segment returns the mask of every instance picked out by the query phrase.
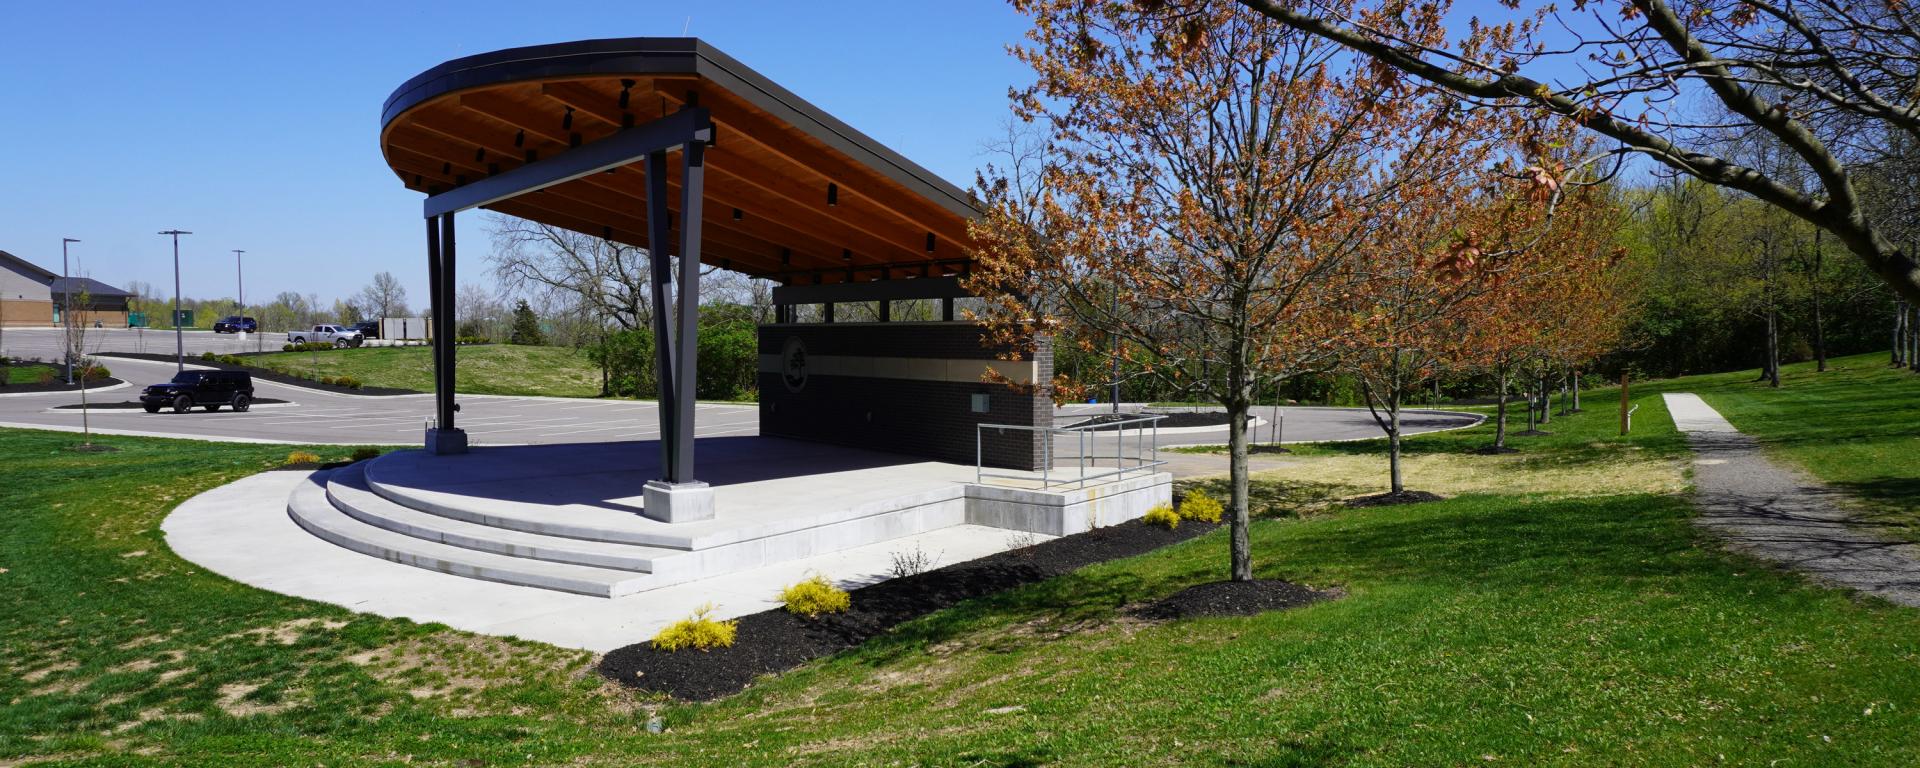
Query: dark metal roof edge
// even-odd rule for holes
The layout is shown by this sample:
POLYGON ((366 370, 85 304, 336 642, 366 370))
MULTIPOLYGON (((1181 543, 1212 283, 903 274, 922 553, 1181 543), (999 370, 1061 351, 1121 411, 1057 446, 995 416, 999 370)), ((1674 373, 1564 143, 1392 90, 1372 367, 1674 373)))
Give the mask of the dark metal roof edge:
POLYGON ((63 283, 69 284, 78 283, 85 290, 96 297, 134 297, 133 293, 92 278, 79 276, 60 277, 56 276, 49 286, 53 293, 67 294, 63 283))
POLYGON ((4 250, 0 250, 0 259, 20 266, 31 272, 39 274, 40 279, 49 281, 58 279, 59 275, 41 267, 33 263, 4 250))
POLYGON ((410 108, 435 97, 458 90, 529 79, 602 74, 693 74, 715 81, 759 107, 791 123, 809 135, 964 218, 977 216, 970 194, 836 118, 699 38, 643 37, 587 40, 505 49, 448 60, 405 81, 382 105, 381 129, 410 108))

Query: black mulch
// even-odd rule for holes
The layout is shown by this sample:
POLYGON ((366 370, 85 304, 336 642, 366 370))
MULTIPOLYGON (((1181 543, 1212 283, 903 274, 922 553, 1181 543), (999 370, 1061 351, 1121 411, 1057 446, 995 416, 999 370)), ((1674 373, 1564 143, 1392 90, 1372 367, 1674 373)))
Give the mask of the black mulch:
POLYGON ((1364 508, 1428 502, 1443 500, 1445 497, 1430 492, 1420 491, 1403 491, 1396 493, 1390 492, 1350 499, 1345 502, 1346 506, 1352 508, 1364 508))
MULTIPOLYGON (((1228 413, 1222 412, 1179 412, 1167 414, 1155 426, 1162 428, 1221 426, 1230 423, 1228 413)), ((1103 414, 1069 425, 1098 424, 1137 417, 1141 414, 1103 414)), ((1122 429, 1137 429, 1148 425, 1141 423, 1128 423, 1091 427, 1095 431, 1108 431, 1122 429)))
MULTIPOLYGON (((91 403, 86 405, 86 409, 138 409, 143 408, 143 404, 137 401, 120 401, 108 403, 91 403)), ((270 398, 258 398, 251 401, 255 405, 283 404, 289 401, 270 398)), ((76 403, 56 407, 56 409, 67 409, 78 410, 82 408, 81 404, 76 403)), ((170 407, 162 409, 166 412, 171 412, 170 407)))
MULTIPOLYGON (((0 394, 17 393, 79 392, 80 386, 78 380, 72 385, 67 384, 63 378, 56 377, 44 382, 34 382, 18 381, 0 385, 0 394)), ((120 379, 111 377, 91 379, 88 383, 88 389, 97 389, 114 386, 123 383, 120 379)))
POLYGON ((305 471, 330 470, 347 466, 356 462, 350 461, 333 461, 329 462, 300 462, 285 464, 274 468, 268 471, 305 471))
POLYGON ((1269 611, 1292 608, 1339 597, 1339 592, 1316 590, 1282 580, 1255 580, 1246 582, 1224 581, 1197 585, 1136 609, 1134 615, 1146 619, 1166 621, 1200 617, 1250 616, 1269 611))
MULTIPOLYGON (((189 364, 223 370, 248 372, 256 379, 344 394, 380 396, 423 394, 419 391, 407 389, 367 386, 358 389, 327 384, 258 367, 235 365, 189 356, 185 362, 189 364)), ((123 353, 115 352, 111 356, 172 363, 176 361, 176 356, 150 353, 123 353)), ((319 355, 334 354, 333 352, 318 352, 319 355)))
POLYGON ((759 675, 780 672, 857 645, 902 623, 967 600, 1055 577, 1092 564, 1136 555, 1213 531, 1219 525, 1188 521, 1171 531, 1136 520, 883 582, 853 591, 850 610, 806 620, 779 608, 740 617, 736 643, 730 647, 705 651, 659 652, 646 642, 619 648, 605 655, 598 668, 602 675, 623 685, 691 700, 709 700, 742 691, 759 675))

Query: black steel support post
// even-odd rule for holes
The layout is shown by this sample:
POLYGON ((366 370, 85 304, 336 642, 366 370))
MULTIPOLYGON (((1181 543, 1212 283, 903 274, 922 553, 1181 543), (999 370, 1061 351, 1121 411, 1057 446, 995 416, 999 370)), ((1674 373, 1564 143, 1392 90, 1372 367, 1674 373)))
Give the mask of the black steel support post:
POLYGON ((705 143, 695 139, 683 147, 681 227, 678 283, 676 290, 678 333, 675 364, 676 426, 674 434, 675 446, 667 480, 678 483, 694 481, 694 428, 695 420, 699 291, 705 143))
MULTIPOLYGON (((442 266, 439 216, 430 216, 425 219, 428 251, 429 302, 433 303, 439 294, 442 280, 442 266)), ((442 387, 440 350, 436 333, 432 355, 435 375, 434 379, 436 410, 436 419, 438 416, 438 404, 444 395, 442 387)))
POLYGON ((667 286, 671 278, 668 250, 669 237, 667 195, 667 156, 664 149, 647 154, 645 170, 649 260, 651 268, 650 295, 653 309, 652 326, 654 337, 656 377, 659 392, 658 405, 660 425, 661 467, 668 482, 678 482, 679 478, 673 476, 676 460, 678 414, 673 364, 675 359, 668 315, 667 286))
POLYGON ((440 279, 432 300, 435 312, 434 339, 438 356, 436 370, 436 390, 439 425, 444 431, 456 428, 455 377, 455 323, 453 303, 456 281, 455 213, 450 212, 441 216, 440 279))

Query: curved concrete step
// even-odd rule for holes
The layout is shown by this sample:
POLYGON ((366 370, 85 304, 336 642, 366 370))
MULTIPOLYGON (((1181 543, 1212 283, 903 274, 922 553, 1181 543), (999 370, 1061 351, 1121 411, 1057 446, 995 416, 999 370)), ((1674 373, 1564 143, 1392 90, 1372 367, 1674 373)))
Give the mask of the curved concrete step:
POLYGON ((365 477, 365 461, 335 470, 326 483, 327 494, 333 505, 353 517, 374 526, 424 540, 508 556, 645 573, 654 572, 656 560, 684 553, 680 550, 550 536, 468 522, 403 506, 372 491, 365 477))
POLYGON ((393 562, 463 577, 605 597, 619 597, 653 587, 650 575, 612 569, 508 556, 424 540, 368 524, 335 507, 327 493, 328 473, 321 472, 295 490, 289 499, 288 514, 298 525, 319 538, 351 550, 393 562))
POLYGON ((693 549, 693 539, 683 532, 674 531, 671 524, 649 520, 633 513, 592 510, 582 514, 562 516, 527 504, 500 503, 413 488, 401 483, 384 482, 377 458, 367 463, 365 484, 374 493, 398 505, 433 515, 497 529, 514 530, 536 535, 680 550, 693 549))

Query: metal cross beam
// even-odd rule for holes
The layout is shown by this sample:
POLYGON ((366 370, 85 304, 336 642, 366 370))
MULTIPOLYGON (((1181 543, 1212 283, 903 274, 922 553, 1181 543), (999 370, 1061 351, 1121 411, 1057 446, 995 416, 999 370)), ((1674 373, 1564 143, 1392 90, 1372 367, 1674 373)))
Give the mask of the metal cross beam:
POLYGON ((653 121, 622 130, 609 137, 565 152, 546 160, 540 160, 428 197, 424 204, 424 215, 429 218, 498 202, 596 173, 634 163, 654 152, 663 151, 694 141, 710 141, 712 134, 712 121, 704 107, 691 107, 653 121))

